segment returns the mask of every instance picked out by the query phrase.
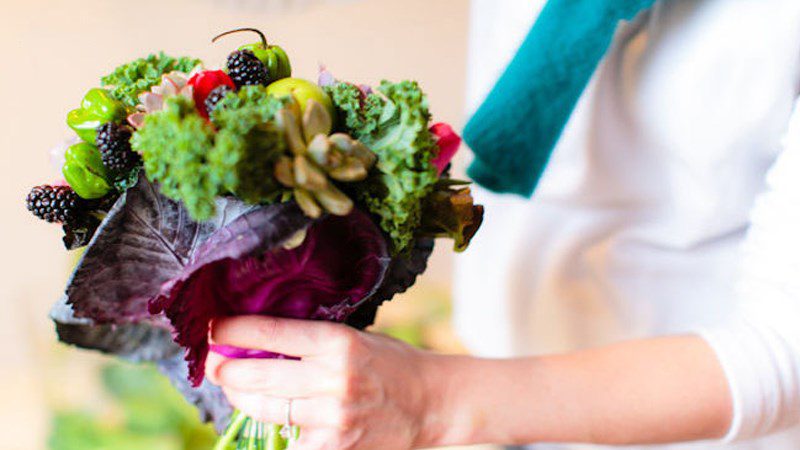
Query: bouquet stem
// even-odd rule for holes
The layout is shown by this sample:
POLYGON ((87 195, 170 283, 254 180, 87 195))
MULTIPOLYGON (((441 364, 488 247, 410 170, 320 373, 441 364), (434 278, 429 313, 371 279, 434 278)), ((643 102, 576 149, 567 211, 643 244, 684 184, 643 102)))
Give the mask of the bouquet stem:
POLYGON ((274 424, 268 424, 257 421, 236 410, 231 417, 230 423, 215 445, 213 450, 286 450, 290 442, 297 439, 299 435, 298 427, 293 427, 287 438, 281 432, 283 426, 274 424))

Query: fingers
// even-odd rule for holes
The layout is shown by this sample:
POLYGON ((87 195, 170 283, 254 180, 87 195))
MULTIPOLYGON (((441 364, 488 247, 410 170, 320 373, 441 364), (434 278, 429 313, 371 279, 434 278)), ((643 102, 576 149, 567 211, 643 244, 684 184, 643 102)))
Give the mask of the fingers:
POLYGON ((207 363, 207 372, 211 381, 230 389, 242 392, 258 393, 273 397, 290 398, 333 395, 339 390, 335 382, 336 378, 330 368, 311 362, 304 361, 249 359, 225 359, 219 360, 215 359, 207 363))
POLYGON ((221 384, 217 375, 219 366, 225 361, 227 360, 227 358, 217 353, 210 351, 207 356, 206 361, 205 370, 206 378, 213 384, 218 386, 221 384))
MULTIPOLYGON (((260 421, 267 423, 285 424, 287 419, 287 400, 258 393, 241 392, 227 388, 223 388, 224 393, 231 404, 246 415, 260 421)), ((300 398, 292 399, 291 408, 291 424, 303 427, 334 427, 338 425, 340 407, 336 399, 327 397, 315 397, 313 398, 300 398)))
POLYGON ((324 322, 275 318, 262 316, 240 316, 215 320, 212 325, 211 338, 214 344, 225 345, 249 349, 264 350, 299 357, 303 357, 324 354, 332 349, 348 336, 350 330, 341 325, 324 322))

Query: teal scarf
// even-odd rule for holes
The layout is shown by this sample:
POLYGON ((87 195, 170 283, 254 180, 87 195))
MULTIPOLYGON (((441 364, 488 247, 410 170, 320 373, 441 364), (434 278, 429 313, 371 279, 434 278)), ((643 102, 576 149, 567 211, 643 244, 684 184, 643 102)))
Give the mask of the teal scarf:
POLYGON ((475 159, 469 169, 469 175, 480 184, 493 191, 519 194, 527 197, 532 194, 566 123, 585 88, 610 45, 619 20, 632 20, 639 12, 652 6, 655 0, 549 0, 512 61, 489 95, 468 123, 464 131, 464 138, 475 154, 475 159))

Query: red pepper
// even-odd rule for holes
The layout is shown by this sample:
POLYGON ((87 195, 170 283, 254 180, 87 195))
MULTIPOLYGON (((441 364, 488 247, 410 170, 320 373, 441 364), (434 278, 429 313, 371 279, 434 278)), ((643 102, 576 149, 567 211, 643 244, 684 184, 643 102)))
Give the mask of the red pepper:
POLYGON ((229 76, 224 72, 220 70, 209 71, 200 72, 191 77, 187 83, 193 87, 193 99, 198 110, 203 117, 208 118, 208 112, 205 105, 205 100, 214 89, 222 85, 226 85, 235 91, 236 86, 229 76))

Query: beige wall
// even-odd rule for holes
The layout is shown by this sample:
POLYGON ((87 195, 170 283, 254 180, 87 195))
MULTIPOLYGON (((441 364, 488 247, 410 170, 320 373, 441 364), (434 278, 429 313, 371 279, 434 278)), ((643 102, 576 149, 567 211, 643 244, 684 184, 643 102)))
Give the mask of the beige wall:
MULTIPOLYGON (((209 38, 220 31, 244 25, 260 27, 290 52, 298 75, 315 78, 318 63, 325 63, 339 77, 370 84, 385 78, 417 78, 428 92, 437 118, 458 124, 462 122, 467 11, 467 0, 386 0, 317 2, 294 0, 305 5, 286 11, 265 11, 270 6, 289 4, 292 0, 30 0, 18 1, 0 0, 0 59, 3 63, 0 72, 0 225, 1 250, 0 267, 0 431, 6 450, 42 448, 47 431, 47 406, 64 398, 90 396, 86 367, 94 358, 53 346, 54 334, 45 313, 63 287, 71 257, 60 247, 59 229, 34 219, 24 210, 23 199, 30 187, 58 177, 48 162, 48 149, 70 134, 63 124, 66 112, 77 105, 83 93, 97 82, 99 77, 117 64, 155 50, 196 55, 211 65, 221 65, 227 52, 245 37, 233 37, 213 47, 209 38), (57 369, 61 382, 55 383, 46 374, 57 369)), ((448 258, 444 252, 435 259, 434 270, 423 285, 444 285, 448 280, 448 258)))

